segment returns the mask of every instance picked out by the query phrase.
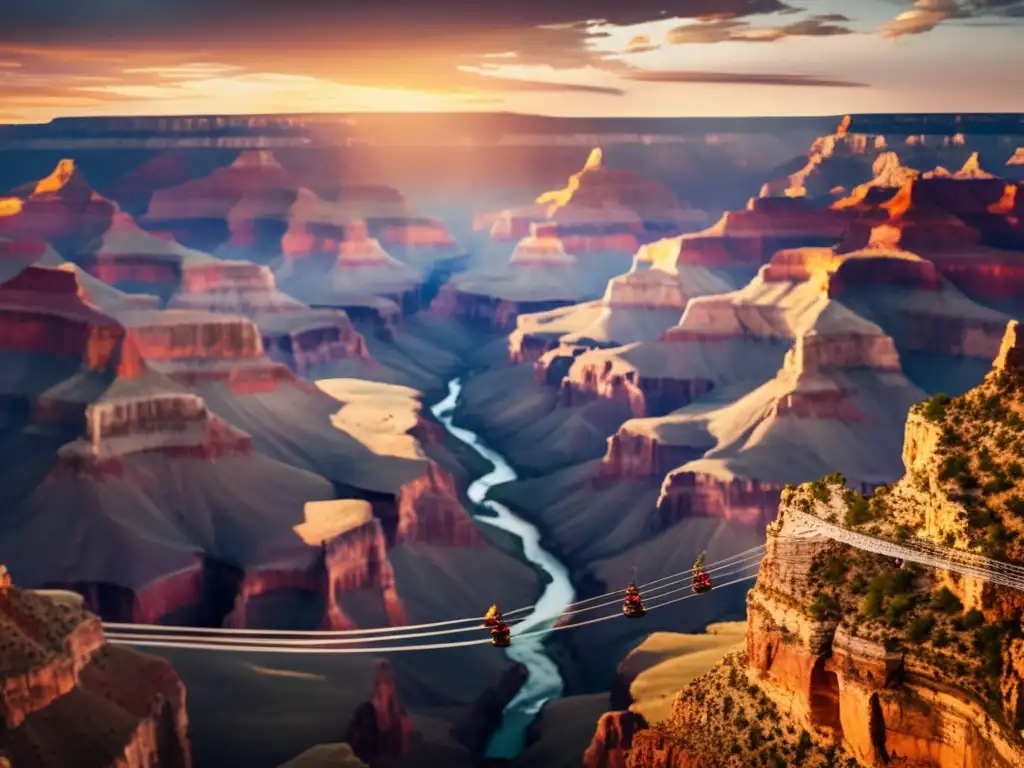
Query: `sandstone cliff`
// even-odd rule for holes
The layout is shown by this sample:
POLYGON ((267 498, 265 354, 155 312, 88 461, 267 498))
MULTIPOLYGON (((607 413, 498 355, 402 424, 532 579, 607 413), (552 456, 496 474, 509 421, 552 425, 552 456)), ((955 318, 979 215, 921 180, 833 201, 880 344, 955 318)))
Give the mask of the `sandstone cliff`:
POLYGON ((376 297, 387 297, 397 302, 407 314, 416 311, 421 306, 421 289, 428 279, 421 270, 396 259, 386 252, 378 239, 370 237, 365 220, 357 219, 345 223, 342 236, 333 241, 333 251, 328 258, 314 257, 287 258, 277 270, 276 275, 283 290, 314 306, 345 307, 370 306, 376 297))
POLYGON ((641 244, 664 235, 696 229, 707 222, 707 214, 680 202, 670 190, 631 171, 604 167, 602 150, 598 147, 591 152, 582 170, 572 175, 566 187, 541 194, 532 206, 504 211, 499 214, 478 218, 477 228, 489 228, 493 240, 518 240, 529 235, 532 226, 542 222, 551 223, 551 234, 561 239, 565 249, 573 255, 604 251, 623 251, 631 253, 641 244))
POLYGON ((748 594, 747 649, 678 694, 669 720, 635 736, 626 766, 747 766, 752 760, 818 766, 849 760, 858 765, 929 765, 945 768, 1021 765, 1023 761, 1019 619, 1019 600, 1014 591, 981 580, 908 564, 901 569, 885 558, 820 537, 801 523, 802 515, 816 515, 876 536, 897 540, 915 537, 948 547, 981 551, 997 558, 1019 561, 1019 452, 1024 374, 1024 344, 1012 322, 992 371, 981 386, 959 398, 936 397, 912 410, 906 424, 904 478, 867 496, 844 486, 839 475, 784 491, 778 519, 768 527, 767 550, 755 588, 748 594))
POLYGON ((278 291, 274 274, 266 267, 245 261, 219 261, 192 265, 183 271, 178 288, 167 304, 168 308, 243 315, 254 321, 259 328, 264 349, 271 360, 285 364, 300 376, 306 376, 316 367, 319 371, 337 361, 370 359, 365 340, 355 329, 348 315, 342 310, 314 310, 302 302, 278 291))
POLYGON ((107 229, 116 210, 116 205, 93 190, 73 160, 63 158, 49 176, 14 190, 12 195, 21 201, 19 215, 8 225, 16 227, 18 235, 50 243, 69 253, 87 244, 107 229))
POLYGON ((112 217, 110 225, 97 241, 72 253, 70 259, 97 279, 131 292, 156 295, 165 300, 182 284, 186 270, 196 267, 208 273, 219 265, 213 257, 182 245, 168 237, 157 237, 140 228, 131 216, 118 210, 112 217))
POLYGON ((169 662, 106 643, 99 619, 73 603, 9 587, 0 587, 0 709, 5 727, 0 728, 0 755, 8 764, 56 768, 84 765, 114 768, 144 768, 157 764, 174 768, 191 767, 184 687, 169 662))
POLYGON ((271 208, 269 240, 280 239, 282 228, 275 232, 274 222, 293 200, 299 185, 295 179, 285 170, 269 150, 244 151, 229 165, 215 170, 204 178, 190 180, 178 185, 157 190, 150 199, 144 222, 147 228, 169 233, 177 240, 190 246, 211 251, 222 245, 233 235, 244 245, 255 244, 264 233, 257 231, 259 212, 271 208), (232 233, 229 218, 240 202, 243 208, 235 213, 236 233, 232 233), (251 210, 253 216, 242 216, 241 212, 251 210))

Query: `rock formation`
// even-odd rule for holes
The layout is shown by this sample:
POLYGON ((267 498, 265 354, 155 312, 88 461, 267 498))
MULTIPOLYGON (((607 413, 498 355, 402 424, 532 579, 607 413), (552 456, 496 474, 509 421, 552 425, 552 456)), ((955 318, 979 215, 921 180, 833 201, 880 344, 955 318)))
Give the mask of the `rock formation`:
MULTIPOLYGON (((884 135, 873 132, 882 126, 868 126, 866 130, 857 130, 857 124, 866 122, 846 116, 835 132, 818 138, 813 142, 806 155, 794 172, 764 185, 761 191, 761 197, 804 197, 814 200, 829 200, 849 189, 854 189, 853 198, 858 196, 856 189, 873 177, 886 176, 880 172, 889 169, 895 171, 898 166, 897 155, 914 167, 932 167, 938 160, 962 162, 970 155, 963 133, 952 136, 907 136, 896 131, 884 135)), ((880 190, 871 195, 884 195, 880 190)), ((894 181, 894 177, 890 175, 887 180, 894 181)))
POLYGON ((908 183, 920 177, 920 171, 903 166, 896 152, 884 152, 877 157, 872 166, 873 176, 871 180, 854 188, 849 196, 838 200, 832 205, 833 209, 870 211, 891 199, 896 193, 908 183))
POLYGON ((398 697, 390 665, 385 661, 377 661, 377 680, 371 699, 355 712, 345 739, 355 754, 364 760, 374 761, 382 757, 393 757, 409 754, 411 747, 410 737, 413 725, 398 697))
MULTIPOLYGON (((577 345, 604 346, 651 341, 675 323, 691 298, 729 292, 744 284, 778 250, 798 246, 830 246, 841 242, 852 219, 848 212, 825 209, 812 209, 804 200, 784 198, 754 198, 745 210, 728 212, 716 224, 703 232, 659 240, 639 248, 630 272, 610 279, 601 305, 590 303, 522 319, 509 341, 512 360, 535 359, 564 343, 568 350, 549 354, 548 361, 564 360, 577 345)), ((550 378, 546 364, 537 376, 542 380, 550 378)))
POLYGON ((11 195, 20 201, 18 217, 8 224, 18 227, 15 235, 50 243, 67 253, 87 244, 108 228, 117 206, 93 190, 73 160, 63 158, 49 176, 14 190, 11 195))
POLYGON ((151 197, 144 222, 148 229, 170 233, 175 239, 192 247, 212 251, 233 237, 238 245, 257 245, 280 238, 284 228, 282 222, 289 207, 295 198, 298 183, 280 164, 270 150, 243 151, 230 166, 217 169, 204 178, 191 180, 177 186, 157 190, 151 197), (268 221, 269 234, 265 241, 256 230, 263 219, 268 221))
POLYGON ((930 570, 912 563, 900 570, 888 559, 807 532, 799 520, 808 513, 884 538, 917 537, 942 546, 979 551, 1019 563, 1019 473, 1012 469, 1019 455, 1010 447, 1020 436, 1022 347, 1015 324, 1011 324, 992 371, 981 386, 959 398, 937 397, 913 409, 906 423, 903 479, 866 497, 844 485, 838 474, 784 492, 778 519, 769 526, 767 548, 755 588, 748 594, 747 648, 678 694, 668 722, 634 736, 626 766, 742 766, 758 755, 815 767, 851 758, 861 765, 1007 766, 1023 764, 1020 639, 1007 622, 1015 623, 1020 602, 1015 591, 975 578, 930 570))
POLYGON ((135 215, 144 213, 148 207, 150 199, 156 191, 186 183, 192 176, 181 151, 169 150, 154 155, 148 160, 123 176, 114 184, 111 195, 123 209, 135 215))
POLYGON ((598 476, 602 482, 612 478, 664 478, 658 506, 665 525, 689 516, 713 515, 761 526, 772 518, 783 484, 806 481, 838 467, 860 488, 870 488, 898 477, 901 413, 925 394, 905 377, 899 355, 944 355, 951 373, 969 359, 990 359, 997 352, 1007 315, 974 304, 936 274, 934 266, 912 255, 869 250, 840 256, 829 248, 780 251, 748 287, 736 293, 693 299, 678 326, 668 331, 661 341, 610 350, 594 350, 577 355, 561 387, 570 401, 593 396, 622 400, 641 418, 628 421, 611 438, 598 476), (807 451, 805 464, 787 446, 793 443, 807 451))
POLYGON ((889 200, 851 229, 845 248, 852 249, 865 245, 906 250, 927 258, 953 283, 980 300, 997 302, 1001 299, 1020 299, 1024 294, 1024 237, 1020 228, 1018 185, 986 176, 935 175, 908 182, 889 200))
POLYGON ((551 223, 551 235, 560 239, 565 250, 574 255, 603 251, 634 252, 639 245, 661 236, 696 229, 707 221, 706 214, 680 203, 670 190, 631 171, 604 167, 602 149, 593 149, 581 171, 571 176, 566 188, 541 194, 533 205, 478 219, 477 228, 488 227, 493 240, 518 240, 529 235, 534 224, 551 223))
POLYGON ((277 290, 275 277, 269 268, 245 261, 217 261, 188 265, 182 274, 178 289, 168 302, 168 308, 242 315, 252 320, 259 327, 264 349, 272 361, 283 363, 300 376, 306 376, 315 371, 321 372, 341 361, 364 361, 372 367, 364 338, 355 329, 347 314, 340 310, 317 310, 277 290))
MULTIPOLYGON (((0 287, 4 365, 24 374, 6 385, 2 399, 7 430, 46 429, 56 436, 34 446, 32 455, 54 458, 25 476, 13 465, 4 509, 34 522, 2 538, 2 555, 29 586, 58 585, 80 591, 109 618, 148 622, 181 610, 217 615, 236 601, 234 621, 241 623, 250 600, 272 589, 298 589, 326 597, 325 619, 331 626, 351 626, 336 598, 353 589, 378 589, 393 623, 403 620, 386 557, 385 525, 371 515, 354 525, 328 524, 318 537, 308 538, 309 502, 331 500, 336 493, 327 479, 257 452, 252 435, 238 427, 262 425, 259 418, 238 419, 246 397, 276 392, 293 400, 301 391, 286 370, 267 361, 256 326, 241 318, 180 311, 126 310, 117 322, 82 299, 74 271, 29 267, 0 287), (55 568, 53 556, 40 557, 54 528, 88 558, 72 558, 55 568), (231 392, 233 425, 216 415, 189 386, 205 388, 224 407, 231 392), (95 493, 110 487, 120 501, 108 505, 95 493), (118 509, 134 509, 132 526, 120 519, 118 509)), ((459 505, 452 479, 422 458, 394 459, 408 474, 374 490, 394 489, 395 497, 380 510, 410 540, 476 543, 474 528, 459 505)), ((356 440, 328 423, 341 447, 356 440)), ((367 468, 355 466, 353 479, 367 468)))
POLYGON ((427 279, 421 271, 390 256, 377 239, 369 236, 365 220, 351 220, 345 224, 343 237, 336 241, 334 253, 329 260, 308 258, 286 260, 276 273, 281 289, 313 306, 342 307, 371 307, 378 297, 393 299, 406 312, 412 312, 420 307, 420 291, 427 279))
MULTIPOLYGON (((612 278, 608 283, 602 299, 535 314, 519 315, 515 330, 509 337, 509 348, 512 361, 536 360, 545 353, 563 346, 571 350, 580 346, 605 346, 652 340, 676 323, 691 298, 735 290, 754 275, 754 267, 742 264, 719 264, 716 260, 707 265, 683 256, 689 235, 654 242, 640 248, 628 273, 612 278)), ((541 380, 548 379, 548 369, 543 367, 537 371, 541 380)), ((550 359, 563 359, 564 353, 557 353, 550 359)))
POLYGON ((110 225, 96 241, 70 255, 71 260, 97 279, 131 293, 154 295, 165 301, 181 285, 185 271, 195 266, 208 271, 217 268, 217 260, 204 253, 181 245, 170 238, 151 235, 137 225, 133 218, 126 213, 117 210, 112 217, 110 225))
POLYGON ((77 605, 10 586, 0 592, 0 710, 4 727, 0 729, 0 760, 12 766, 27 765, 49 768, 74 764, 122 768, 142 768, 156 764, 173 768, 191 767, 184 687, 168 661, 106 643, 99 619, 77 605))
POLYGON ((992 179, 997 178, 981 168, 978 153, 974 152, 964 164, 959 171, 951 172, 940 166, 932 171, 923 174, 923 178, 973 179, 992 179))

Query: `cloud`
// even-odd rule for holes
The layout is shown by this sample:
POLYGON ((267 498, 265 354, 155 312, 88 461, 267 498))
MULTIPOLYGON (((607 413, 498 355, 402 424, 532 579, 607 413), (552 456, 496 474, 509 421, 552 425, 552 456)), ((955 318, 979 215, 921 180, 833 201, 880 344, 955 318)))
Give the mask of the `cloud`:
POLYGON ((868 87, 865 83, 796 74, 755 74, 677 70, 675 71, 638 71, 625 79, 642 82, 724 84, 798 87, 859 88, 868 87))
POLYGON ((753 26, 749 22, 739 19, 719 19, 693 23, 670 30, 667 37, 669 43, 676 45, 695 44, 708 44, 728 42, 774 42, 793 37, 825 37, 852 34, 852 30, 837 23, 849 20, 840 14, 826 14, 807 18, 790 24, 779 26, 753 26))
POLYGON ((311 0, 127 0, 49 0, 12 3, 0 26, 0 58, 8 58, 7 51, 40 52, 77 58, 119 58, 132 68, 179 65, 191 61, 324 78, 347 84, 446 91, 462 89, 456 68, 514 54, 517 63, 546 65, 566 69, 597 66, 614 71, 627 65, 593 46, 606 34, 597 25, 618 27, 663 19, 737 19, 752 15, 790 12, 794 8, 781 0, 567 0, 556 2, 481 3, 475 0, 374 0, 370 2, 311 0), (166 60, 153 65, 155 56, 166 60))
POLYGON ((636 35, 629 40, 624 53, 629 54, 635 54, 651 52, 660 49, 661 46, 653 43, 649 36, 645 35, 636 35))
POLYGON ((927 33, 944 23, 953 20, 991 17, 1020 18, 1024 17, 1024 0, 923 0, 916 0, 911 8, 880 27, 879 31, 882 37, 892 39, 927 33))

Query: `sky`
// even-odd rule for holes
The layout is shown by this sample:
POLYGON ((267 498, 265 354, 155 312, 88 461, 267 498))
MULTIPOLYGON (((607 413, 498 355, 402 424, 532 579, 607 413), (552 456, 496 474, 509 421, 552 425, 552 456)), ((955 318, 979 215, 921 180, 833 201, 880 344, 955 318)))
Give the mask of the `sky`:
POLYGON ((0 122, 38 122, 69 115, 149 115, 478 110, 573 116, 685 116, 824 115, 865 112, 1024 112, 1024 0, 503 0, 21 0, 0 0, 0 122))

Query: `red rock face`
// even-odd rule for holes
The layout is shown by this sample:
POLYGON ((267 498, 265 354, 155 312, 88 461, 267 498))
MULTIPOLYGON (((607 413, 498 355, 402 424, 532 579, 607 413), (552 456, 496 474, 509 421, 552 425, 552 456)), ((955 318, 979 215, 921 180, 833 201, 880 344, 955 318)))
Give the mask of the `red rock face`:
POLYGON ((370 355, 364 337, 356 331, 347 314, 339 311, 310 311, 308 320, 293 327, 289 325, 280 329, 264 325, 261 329, 263 345, 270 359, 282 363, 299 376, 306 377, 314 366, 327 364, 333 361, 354 358, 369 359, 370 355))
POLYGON ((440 290, 429 307, 430 314, 456 318, 475 327, 497 331, 512 331, 515 327, 517 317, 521 314, 543 311, 565 305, 570 302, 562 301, 530 302, 516 302, 499 299, 481 294, 473 294, 460 291, 450 284, 445 284, 440 290))
POLYGON ((617 711, 604 713, 599 720, 595 734, 590 745, 584 753, 583 768, 625 768, 629 751, 633 745, 634 736, 648 726, 642 715, 628 711, 617 711))
POLYGON ((860 258, 844 260, 830 277, 828 284, 828 297, 839 297, 852 288, 859 286, 883 285, 909 288, 915 290, 936 292, 941 290, 941 277, 937 268, 932 262, 924 260, 906 260, 880 257, 878 258, 860 258))
POLYGON ((646 436, 619 431, 608 440, 608 448, 599 468, 595 482, 597 484, 619 480, 661 478, 674 469, 689 461, 699 458, 703 454, 703 450, 682 446, 666 446, 646 436))
POLYGON ((260 359, 264 357, 261 338, 258 330, 252 322, 244 318, 198 313, 168 311, 156 313, 141 313, 130 317, 128 335, 144 359, 152 361, 168 361, 186 358, 260 359))
POLYGON ((0 592, 0 709, 6 727, 0 731, 0 753, 14 765, 30 765, 44 768, 70 765, 68 755, 73 753, 82 764, 118 768, 149 768, 155 761, 170 768, 191 767, 183 686, 167 661, 105 644, 100 619, 73 605, 60 605, 47 597, 10 588, 0 592))
POLYGON ((0 286, 0 324, 5 330, 0 336, 0 352, 26 352, 67 359, 80 359, 87 370, 116 372, 119 376, 135 376, 142 372, 142 362, 139 352, 118 323, 81 298, 84 293, 73 271, 53 268, 30 267, 0 286))
POLYGON ((364 704, 356 711, 348 728, 345 740, 360 759, 370 762, 389 757, 397 757, 409 754, 412 748, 411 739, 413 724, 404 707, 399 700, 390 665, 385 661, 378 661, 376 685, 370 701, 364 704))
POLYGON ((366 523, 345 533, 326 543, 327 595, 327 608, 323 629, 336 630, 351 629, 355 626, 345 614, 338 600, 344 593, 364 589, 374 589, 381 594, 389 625, 398 626, 406 623, 405 612, 396 589, 393 569, 387 555, 387 543, 381 523, 376 517, 366 523))
POLYGON ((739 478, 729 481, 701 474, 677 470, 667 473, 658 502, 658 511, 660 523, 665 529, 686 518, 699 516, 718 517, 734 522, 762 527, 775 518, 783 484, 763 483, 753 480, 739 478))
POLYGON ((410 543, 435 544, 450 546, 479 547, 488 545, 462 505, 452 476, 431 460, 425 473, 401 488, 397 502, 398 522, 395 545, 410 543))
POLYGON ((23 201, 19 214, 6 224, 8 231, 14 231, 20 236, 57 244, 64 248, 72 248, 89 242, 108 228, 116 211, 116 204, 98 195, 90 186, 72 160, 62 160, 50 176, 37 182, 14 190, 13 195, 23 201))
POLYGON ((624 768, 703 768, 704 764, 698 757, 689 753, 658 732, 649 730, 637 733, 633 738, 630 750, 624 768))
POLYGON ((615 371, 610 360, 602 363, 590 363, 582 362, 574 364, 560 384, 560 404, 567 407, 587 402, 597 398, 607 399, 620 402, 628 406, 635 418, 665 415, 686 405, 713 388, 713 382, 702 379, 673 379, 643 376, 639 370, 615 371))

